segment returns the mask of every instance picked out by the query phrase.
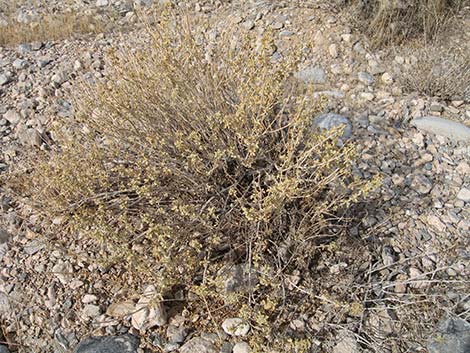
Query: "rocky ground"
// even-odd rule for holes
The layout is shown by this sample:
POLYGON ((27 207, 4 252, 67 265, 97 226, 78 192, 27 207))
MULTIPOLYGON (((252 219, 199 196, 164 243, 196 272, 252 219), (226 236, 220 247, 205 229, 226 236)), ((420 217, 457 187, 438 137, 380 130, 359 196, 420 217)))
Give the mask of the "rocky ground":
MULTIPOLYGON (((317 86, 317 94, 329 98, 325 113, 339 114, 326 116, 323 125, 344 123, 351 127, 351 137, 360 147, 361 154, 356 173, 364 177, 380 174, 384 181, 370 203, 361 205, 362 222, 354 226, 355 240, 342 240, 346 249, 321 257, 318 271, 324 283, 332 283, 312 315, 293 315, 290 331, 307 332, 313 345, 312 352, 468 352, 470 342, 469 251, 470 217, 470 127, 470 103, 467 96, 449 100, 404 93, 399 76, 421 59, 402 49, 370 50, 366 39, 352 29, 347 16, 318 1, 252 1, 241 5, 238 1, 185 2, 191 14, 215 19, 208 31, 215 35, 225 26, 236 26, 242 31, 261 32, 270 26, 276 32, 277 44, 276 59, 301 34, 309 34, 312 48, 296 77, 317 86), (354 305, 335 300, 345 295, 356 298, 362 310, 354 310, 354 305)), ((166 311, 164 306, 151 307, 152 285, 136 289, 131 297, 116 279, 120 275, 97 264, 81 239, 72 239, 62 246, 53 245, 41 237, 38 217, 18 200, 1 192, 3 228, 0 233, 0 325, 4 338, 0 352, 111 352, 178 351, 182 353, 249 352, 249 336, 257 333, 245 322, 233 317, 221 323, 219 332, 199 332, 191 317, 166 311)), ((140 40, 141 31, 135 21, 135 7, 151 6, 152 0, 128 1, 100 0, 74 2, 79 11, 119 12, 114 32, 67 39, 55 42, 26 43, 0 49, 0 171, 6 174, 22 156, 47 145, 51 125, 73 118, 72 94, 77 80, 106 80, 105 53, 110 48, 140 40), (120 24, 132 30, 119 31, 120 24)), ((17 11, 17 16, 26 21, 44 9, 22 6, 17 11)), ((462 22, 460 39, 464 45, 470 34, 468 22, 462 22)), ((56 0, 54 6, 59 9, 70 6, 67 2, 56 0)), ((223 280, 237 281, 236 271, 223 280)))

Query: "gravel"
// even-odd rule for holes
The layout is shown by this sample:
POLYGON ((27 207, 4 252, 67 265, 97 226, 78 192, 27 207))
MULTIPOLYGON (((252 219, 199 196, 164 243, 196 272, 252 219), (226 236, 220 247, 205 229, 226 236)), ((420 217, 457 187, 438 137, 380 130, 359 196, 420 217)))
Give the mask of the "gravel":
MULTIPOLYGON (((451 283, 445 291, 454 293, 438 309, 407 306, 406 310, 395 304, 412 298, 417 294, 436 290, 436 296, 445 297, 439 288, 428 280, 463 282, 468 271, 467 235, 470 230, 469 188, 470 122, 470 105, 466 102, 445 102, 436 97, 429 98, 402 94, 398 83, 401 70, 415 60, 407 52, 393 57, 371 51, 363 40, 357 38, 339 15, 329 22, 321 8, 296 7, 290 2, 280 2, 275 5, 261 1, 248 1, 244 8, 213 2, 187 2, 196 16, 221 18, 206 34, 212 37, 225 26, 235 26, 256 36, 274 24, 278 57, 304 32, 312 38, 313 49, 305 52, 305 59, 295 77, 313 87, 313 98, 324 97, 324 112, 333 112, 312 117, 313 123, 324 130, 344 124, 344 137, 358 145, 358 161, 354 167, 355 175, 361 178, 381 177, 382 183, 373 193, 372 202, 360 205, 367 217, 350 229, 354 241, 336 244, 345 247, 344 251, 318 254, 312 269, 321 281, 320 286, 333 297, 340 292, 352 301, 350 289, 356 285, 365 290, 371 303, 361 314, 366 334, 374 334, 373 340, 380 343, 376 351, 392 350, 397 345, 404 351, 424 351, 427 343, 431 353, 452 352, 466 340, 465 332, 446 329, 438 332, 450 345, 445 346, 428 343, 436 317, 442 310, 462 315, 467 289, 451 283), (394 322, 421 326, 411 348, 394 322), (356 264, 364 256, 375 261, 356 264), (356 283, 360 278, 368 278, 368 283, 356 283), (234 17, 220 16, 228 11, 234 17), (360 251, 353 246, 360 242, 360 251)), ((95 250, 79 237, 71 237, 58 247, 40 237, 41 219, 17 199, 9 202, 1 189, 2 226, 9 235, 1 254, 2 269, 0 279, 0 316, 6 333, 16 338, 31 351, 47 351, 59 345, 63 351, 78 346, 74 352, 115 352, 120 341, 126 345, 123 352, 137 352, 139 339, 125 332, 141 335, 141 346, 148 347, 155 336, 151 336, 161 325, 160 347, 185 353, 219 353, 218 347, 210 336, 199 332, 188 318, 179 317, 160 302, 154 288, 139 283, 133 297, 122 287, 108 285, 121 275, 115 268, 105 269, 94 262, 95 250), (95 332, 106 336, 84 339, 95 332)), ((111 48, 119 48, 122 43, 142 43, 144 35, 136 26, 131 31, 65 39, 57 42, 30 43, 0 49, 0 173, 6 173, 32 151, 46 149, 51 127, 73 118, 73 92, 78 80, 93 82, 107 80, 105 54, 111 48)), ((89 12, 111 19, 110 13, 119 13, 116 24, 123 27, 131 25, 134 6, 150 7, 152 0, 76 2, 72 5, 62 0, 53 0, 49 5, 59 11, 72 7, 82 13, 89 12)), ((353 352, 357 347, 355 325, 357 317, 345 313, 345 323, 323 331, 326 340, 312 342, 317 351, 353 352)), ((228 264, 220 276, 226 293, 245 293, 259 283, 256 274, 248 275, 247 265, 228 264)), ((249 348, 239 337, 247 341, 256 333, 244 320, 233 317, 222 326, 221 345, 228 352, 249 348)), ((329 303, 320 301, 309 317, 292 319, 289 329, 296 332, 304 327, 320 329, 336 313, 328 310, 329 303)), ((288 280, 302 287, 302 274, 292 274, 288 280)), ((21 15, 24 21, 47 8, 39 8, 21 15)))

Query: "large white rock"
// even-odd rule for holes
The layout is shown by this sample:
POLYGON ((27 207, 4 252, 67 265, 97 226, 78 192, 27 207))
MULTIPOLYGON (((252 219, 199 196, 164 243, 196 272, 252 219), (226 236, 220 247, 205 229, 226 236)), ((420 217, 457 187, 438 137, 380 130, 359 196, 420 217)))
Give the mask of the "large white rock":
POLYGON ((411 121, 411 124, 416 127, 420 130, 442 136, 458 141, 470 141, 470 128, 463 124, 439 117, 427 116, 428 117, 416 118, 411 121))

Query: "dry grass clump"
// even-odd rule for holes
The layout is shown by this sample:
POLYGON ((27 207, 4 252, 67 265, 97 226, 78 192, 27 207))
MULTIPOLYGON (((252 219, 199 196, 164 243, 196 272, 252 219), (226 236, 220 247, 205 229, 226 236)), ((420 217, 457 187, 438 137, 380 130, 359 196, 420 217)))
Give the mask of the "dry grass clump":
POLYGON ((470 101, 470 53, 467 48, 460 48, 453 46, 449 48, 444 48, 436 46, 422 48, 412 53, 419 59, 413 64, 409 65, 399 77, 405 91, 411 93, 415 92, 432 97, 440 97, 441 99, 470 101))
POLYGON ((95 16, 73 12, 52 14, 44 14, 37 19, 29 23, 18 22, 13 16, 6 21, 6 25, 0 25, 0 46, 4 46, 37 41, 58 40, 70 37, 77 34, 98 33, 105 31, 106 26, 104 22, 95 16))
POLYGON ((352 4, 360 15, 361 21, 360 26, 362 26, 369 35, 374 45, 377 46, 401 42, 405 39, 419 35, 423 35, 426 40, 433 39, 439 31, 443 30, 450 19, 461 9, 463 5, 468 3, 468 0, 417 0, 413 1, 397 0, 372 0, 368 1, 358 0, 351 0, 346 2, 352 4))
MULTIPOLYGON (((341 234, 348 208, 372 188, 372 183, 357 179, 353 174, 355 147, 347 143, 340 148, 337 138, 340 130, 322 134, 313 127, 312 119, 322 105, 312 101, 308 93, 295 95, 291 78, 297 63, 294 53, 275 63, 271 58, 273 44, 268 33, 260 41, 248 37, 228 44, 229 33, 213 42, 192 32, 190 20, 163 15, 145 46, 109 53, 109 81, 86 86, 76 104, 81 128, 67 133, 58 131, 58 145, 41 157, 28 172, 13 180, 14 188, 30 198, 47 219, 61 218, 60 229, 50 228, 51 233, 86 237, 100 244, 105 254, 99 260, 127 268, 136 281, 152 280, 165 299, 182 290, 193 311, 200 311, 198 323, 218 322, 227 315, 240 315, 252 321, 253 328, 271 337, 269 331, 282 325, 289 303, 296 304, 297 288, 306 283, 320 246, 341 234), (238 264, 243 264, 251 285, 224 291, 225 273, 238 264), (291 279, 301 272, 302 281, 291 279)), ((297 340, 292 347, 303 347, 307 342, 297 340)))

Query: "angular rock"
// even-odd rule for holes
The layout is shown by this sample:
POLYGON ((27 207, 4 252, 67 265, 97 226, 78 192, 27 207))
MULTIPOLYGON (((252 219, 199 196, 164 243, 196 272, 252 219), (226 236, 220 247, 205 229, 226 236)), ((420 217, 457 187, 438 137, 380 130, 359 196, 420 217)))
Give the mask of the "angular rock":
POLYGON ((5 113, 4 117, 7 121, 8 120, 11 125, 16 125, 21 119, 21 117, 19 113, 13 110, 9 110, 5 113))
POLYGON ((463 124, 453 121, 439 117, 427 116, 428 117, 416 118, 411 121, 411 125, 414 126, 420 130, 430 133, 446 137, 456 141, 470 141, 470 128, 463 124))
POLYGON ((7 83, 11 82, 12 76, 12 74, 8 71, 1 74, 0 75, 0 86, 6 85, 7 83))
POLYGON ((218 353, 218 351, 214 344, 207 340, 200 337, 194 337, 180 348, 180 353, 218 353))
POLYGON ((130 301, 119 302, 111 304, 108 308, 106 312, 107 316, 116 317, 114 318, 127 316, 133 314, 136 310, 136 304, 132 301, 128 300, 130 301))
POLYGON ((136 329, 141 330, 146 330, 151 328, 155 326, 161 326, 167 323, 167 315, 166 310, 163 303, 159 302, 157 296, 158 294, 154 286, 150 285, 144 290, 144 294, 139 300, 135 307, 135 311, 132 315, 132 324, 136 329))
POLYGON ((370 74, 366 72, 360 72, 359 71, 358 76, 359 81, 367 85, 372 85, 375 81, 374 77, 370 74))
POLYGON ((0 261, 1 261, 8 251, 8 242, 10 239, 10 232, 9 234, 6 230, 0 229, 0 261))
POLYGON ((138 347, 139 347, 140 339, 135 336, 128 334, 117 336, 91 337, 82 342, 75 348, 74 353, 137 353, 138 347))
POLYGON ((455 317, 447 317, 439 322, 437 328, 437 332, 433 335, 431 337, 427 347, 430 353, 466 353, 470 352, 470 323, 462 319, 455 317))
POLYGON ((294 76, 298 79, 306 83, 314 83, 318 84, 327 82, 326 81, 326 74, 324 70, 324 69, 319 66, 310 66, 296 73, 294 76))
POLYGON ((93 318, 98 316, 101 314, 101 310, 99 306, 91 304, 88 304, 84 306, 81 312, 82 316, 85 318, 93 318))
POLYGON ((358 353, 359 349, 357 341, 355 338, 353 333, 347 330, 346 330, 339 332, 338 338, 338 342, 333 349, 333 353, 358 353))
POLYGON ((96 2, 96 6, 101 7, 108 6, 109 4, 109 0, 97 0, 96 2))
POLYGON ((15 69, 23 69, 27 67, 28 66, 28 62, 26 60, 20 59, 15 59, 12 64, 15 69))
POLYGON ((393 83, 394 79, 393 79, 392 75, 387 72, 386 72, 382 74, 381 79, 385 84, 389 84, 393 83))
POLYGON ((235 344, 232 351, 234 353, 249 353, 250 350, 249 347, 248 343, 244 342, 239 342, 235 344))
POLYGON ((10 239, 11 236, 9 232, 5 231, 4 229, 0 229, 0 244, 2 244, 7 243, 10 239))
POLYGON ((222 327, 225 332, 230 335, 235 336, 244 336, 249 332, 250 328, 250 327, 249 323, 244 320, 240 318, 228 318, 222 323, 222 327))
POLYGON ((461 189, 457 195, 457 198, 462 201, 470 203, 470 189, 465 187, 461 189))
POLYGON ((6 293, 0 291, 0 314, 7 314, 11 309, 11 307, 9 297, 6 293))
POLYGON ((329 130, 340 125, 344 125, 344 129, 343 133, 342 138, 347 138, 351 137, 352 133, 352 125, 348 118, 344 116, 338 114, 332 113, 326 113, 328 114, 323 114, 319 116, 314 119, 314 124, 320 128, 320 129, 329 130))
POLYGON ((183 343, 188 333, 188 329, 186 327, 182 326, 178 327, 173 325, 169 325, 166 332, 168 340, 171 343, 183 343))
POLYGON ((25 253, 29 255, 33 255, 45 248, 45 244, 42 242, 38 240, 34 239, 26 244, 23 249, 25 253))
POLYGON ((395 326, 393 321, 388 312, 388 309, 384 306, 378 306, 375 310, 370 312, 366 322, 367 328, 374 331, 377 335, 382 337, 386 337, 391 334, 395 331, 395 326))
POLYGON ((134 0, 134 6, 151 6, 153 4, 153 0, 134 0))
POLYGON ((62 284, 67 284, 73 277, 73 266, 68 262, 59 261, 52 269, 53 273, 62 284))
POLYGON ((422 195, 427 194, 430 192, 433 186, 432 182, 425 176, 421 174, 419 174, 414 177, 412 181, 411 187, 417 192, 422 195))

